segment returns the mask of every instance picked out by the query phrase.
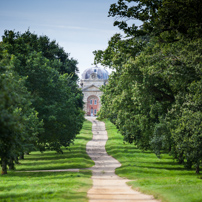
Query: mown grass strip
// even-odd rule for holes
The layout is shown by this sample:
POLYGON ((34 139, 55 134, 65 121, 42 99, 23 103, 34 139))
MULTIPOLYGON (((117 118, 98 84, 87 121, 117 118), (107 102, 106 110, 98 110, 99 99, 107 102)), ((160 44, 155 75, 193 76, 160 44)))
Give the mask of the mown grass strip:
MULTIPOLYGON (((86 170, 82 170, 79 172, 38 172, 34 173, 30 172, 21 172, 9 171, 7 175, 0 176, 0 201, 6 202, 17 201, 31 201, 44 202, 48 201, 53 202, 58 201, 62 202, 63 201, 77 202, 79 201, 84 202, 88 202, 87 195, 87 191, 92 185, 91 175, 91 171, 86 170)), ((94 163, 89 157, 86 153, 86 143, 92 139, 92 123, 88 121, 85 121, 83 128, 75 141, 74 145, 70 146, 70 150, 64 150, 64 154, 57 154, 53 151, 48 151, 41 154, 40 152, 33 152, 29 155, 26 155, 24 160, 20 160, 20 165, 16 165, 16 171, 39 170, 59 169, 82 168, 92 167, 94 163)))
POLYGON ((155 154, 149 151, 143 152, 135 147, 135 146, 127 143, 123 144, 123 136, 119 133, 114 125, 108 120, 104 120, 108 134, 109 138, 106 145, 106 149, 109 155, 110 155, 117 159, 122 165, 121 167, 116 169, 116 174, 124 178, 127 178, 131 180, 135 180, 128 183, 130 185, 135 189, 137 189, 145 193, 154 195, 155 198, 160 199, 164 202, 202 202, 202 175, 196 175, 194 170, 187 170, 172 159, 172 157, 166 154, 162 154, 161 159, 157 158, 155 154))

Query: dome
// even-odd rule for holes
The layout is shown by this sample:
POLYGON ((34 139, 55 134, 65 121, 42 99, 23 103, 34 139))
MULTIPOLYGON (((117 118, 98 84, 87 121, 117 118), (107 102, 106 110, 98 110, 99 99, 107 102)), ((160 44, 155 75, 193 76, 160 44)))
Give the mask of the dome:
POLYGON ((91 74, 94 73, 98 74, 97 75, 97 78, 103 80, 107 80, 108 78, 108 71, 102 68, 95 66, 97 67, 92 67, 85 70, 82 75, 82 79, 81 77, 82 80, 89 79, 91 74))

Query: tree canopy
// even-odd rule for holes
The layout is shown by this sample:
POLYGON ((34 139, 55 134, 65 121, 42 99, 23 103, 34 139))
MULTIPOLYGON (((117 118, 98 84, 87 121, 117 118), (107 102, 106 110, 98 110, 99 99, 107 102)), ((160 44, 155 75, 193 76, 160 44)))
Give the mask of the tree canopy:
POLYGON ((109 16, 117 17, 114 25, 125 31, 126 36, 124 38, 119 34, 114 35, 109 42, 107 47, 104 51, 100 50, 94 51, 95 57, 95 63, 100 63, 115 70, 110 76, 109 84, 103 87, 102 107, 99 113, 101 118, 109 118, 117 127, 124 137, 124 141, 133 143, 143 150, 152 149, 159 158, 162 151, 170 154, 181 163, 190 169, 194 164, 197 174, 202 161, 201 148, 202 141, 201 136, 202 110, 201 106, 202 56, 202 48, 201 31, 202 19, 200 16, 202 12, 202 2, 195 0, 188 1, 177 0, 173 1, 169 0, 153 0, 147 1, 119 0, 116 4, 112 4, 109 11, 109 16), (136 26, 135 20, 141 20, 142 24, 140 27, 136 26))
POLYGON ((2 173, 6 173, 7 165, 13 165, 13 162, 17 161, 18 156, 37 148, 41 150, 50 149, 58 152, 62 152, 62 147, 68 147, 74 140, 81 128, 84 120, 83 105, 82 101, 83 97, 82 93, 78 88, 77 83, 78 77, 77 61, 72 58, 69 58, 69 54, 64 51, 55 41, 51 41, 47 36, 38 36, 32 33, 28 30, 23 34, 9 30, 5 30, 5 32, 0 43, 0 83, 1 90, 0 99, 1 128, 0 141, 2 173))
POLYGON ((118 0, 118 2, 111 5, 109 11, 109 16, 118 17, 114 23, 115 26, 117 26, 125 32, 129 36, 141 36, 148 35, 157 36, 163 40, 169 40, 173 41, 178 40, 179 36, 183 35, 187 37, 201 37, 202 21, 202 12, 201 14, 202 6, 202 2, 199 0, 137 0, 118 0), (139 27, 134 22, 130 23, 131 20, 138 20, 142 21, 142 25, 139 27))

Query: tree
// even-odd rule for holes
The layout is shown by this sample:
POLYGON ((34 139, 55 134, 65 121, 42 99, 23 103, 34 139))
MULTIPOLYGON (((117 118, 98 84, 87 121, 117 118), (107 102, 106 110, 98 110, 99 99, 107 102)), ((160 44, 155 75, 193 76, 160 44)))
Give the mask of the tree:
POLYGON ((32 33, 28 30, 25 33, 15 32, 11 30, 5 30, 3 35, 2 38, 3 44, 10 54, 16 55, 20 61, 22 66, 26 65, 25 64, 26 58, 30 53, 34 52, 41 52, 44 57, 54 63, 56 61, 60 62, 60 66, 53 65, 52 68, 54 68, 60 72, 61 74, 66 73, 67 73, 71 76, 71 80, 75 81, 78 79, 78 75, 75 73, 78 73, 77 62, 77 61, 73 59, 74 58, 69 59, 69 54, 64 51, 64 49, 57 44, 55 40, 51 41, 50 40, 46 35, 37 37, 37 35, 32 33))
MULTIPOLYGON (((17 124, 16 128, 17 132, 13 131, 13 139, 19 136, 19 140, 13 141, 14 146, 12 147, 9 142, 5 143, 6 151, 10 148, 9 153, 6 153, 6 161, 2 160, 4 166, 7 164, 10 157, 10 164, 13 165, 14 158, 32 150, 35 145, 42 151, 46 149, 56 150, 58 152, 62 152, 62 147, 68 147, 74 140, 81 128, 84 120, 83 104, 82 100, 83 96, 76 83, 78 78, 76 64, 78 62, 73 59, 69 59, 69 54, 65 53, 63 49, 55 41, 51 41, 47 36, 38 36, 29 32, 29 30, 22 34, 20 33, 6 30, 0 45, 1 54, 0 55, 0 61, 3 67, 12 67, 12 74, 2 72, 1 76, 7 75, 5 82, 8 81, 5 85, 6 96, 2 98, 0 103, 4 103, 8 96, 13 95, 8 112, 13 116, 13 125, 17 124), (11 84, 8 83, 13 79, 15 81, 11 84)), ((11 131, 8 136, 12 138, 11 131)), ((4 104, 1 106, 3 111, 4 104)), ((1 159, 5 158, 2 155, 1 159)))
POLYGON ((31 105, 30 95, 24 85, 24 79, 20 77, 10 68, 5 66, 1 66, 0 73, 0 115, 0 154, 2 170, 2 174, 7 174, 7 166, 9 163, 9 159, 14 159, 14 157, 18 156, 20 152, 24 150, 27 144, 34 146, 37 139, 37 135, 42 127, 42 122, 40 122, 37 116, 37 113, 31 105))
POLYGON ((102 106, 99 115, 103 118, 109 118, 117 127, 124 137, 124 141, 135 143, 140 149, 152 149, 159 158, 162 151, 167 152, 172 155, 180 163, 184 163, 186 167, 196 166, 196 172, 199 173, 199 168, 201 161, 201 139, 200 135, 201 111, 200 93, 202 61, 201 42, 201 18, 199 19, 201 7, 201 2, 197 1, 183 1, 179 0, 173 1, 168 0, 158 1, 146 1, 142 0, 138 1, 119 0, 117 4, 112 4, 108 15, 115 17, 116 15, 122 19, 114 23, 128 35, 124 38, 117 34, 112 37, 105 51, 95 51, 95 63, 100 63, 116 70, 109 78, 109 84, 103 87, 102 106), (140 19, 144 24, 139 28, 132 24, 128 23, 123 19, 128 20, 140 19), (191 7, 188 12, 189 5, 191 7))
POLYGON ((109 15, 118 19, 114 22, 114 26, 117 26, 125 32, 129 36, 142 36, 147 35, 154 36, 158 36, 160 40, 172 42, 179 39, 180 34, 190 38, 197 37, 201 37, 202 13, 201 15, 202 7, 202 2, 199 0, 142 0, 119 0, 118 2, 110 6, 109 15), (128 23, 129 20, 140 20, 142 23, 142 25, 138 27, 133 23, 128 23))

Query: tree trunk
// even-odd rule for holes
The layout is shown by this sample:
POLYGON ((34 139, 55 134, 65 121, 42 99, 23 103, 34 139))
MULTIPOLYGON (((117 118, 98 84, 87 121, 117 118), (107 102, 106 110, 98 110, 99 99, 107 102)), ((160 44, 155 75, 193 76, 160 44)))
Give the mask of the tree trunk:
POLYGON ((193 164, 192 161, 188 160, 187 159, 186 167, 187 169, 191 169, 193 164))
POLYGON ((7 174, 7 162, 6 158, 2 158, 2 169, 1 173, 2 175, 7 174))
POLYGON ((16 164, 20 164, 19 161, 18 157, 15 157, 15 162, 16 164))
POLYGON ((183 154, 184 153, 181 153, 178 158, 178 160, 179 164, 183 164, 184 163, 183 154))
POLYGON ((19 159, 24 159, 24 153, 21 153, 19 159))
POLYGON ((14 165, 14 161, 13 163, 14 159, 12 158, 10 158, 9 165, 9 170, 14 170, 15 169, 14 165))
POLYGON ((197 164, 196 167, 196 174, 199 174, 200 168, 199 169, 199 164, 197 164))

